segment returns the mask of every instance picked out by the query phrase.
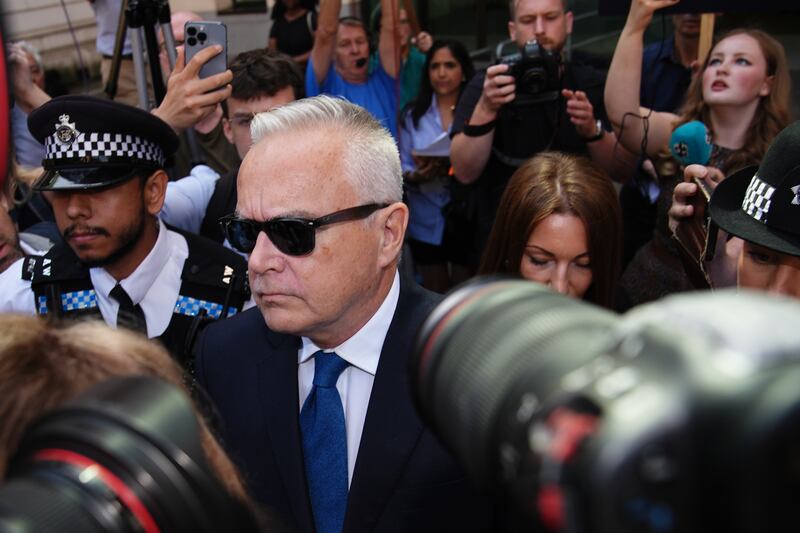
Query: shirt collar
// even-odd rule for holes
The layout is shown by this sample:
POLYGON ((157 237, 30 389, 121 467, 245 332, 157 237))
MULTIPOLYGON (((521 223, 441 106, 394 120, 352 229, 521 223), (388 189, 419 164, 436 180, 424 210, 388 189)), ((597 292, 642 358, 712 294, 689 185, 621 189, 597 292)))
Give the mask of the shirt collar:
MULTIPOLYGON (((140 304, 152 286, 161 271, 169 260, 170 254, 167 232, 156 218, 159 228, 157 239, 152 249, 131 275, 119 282, 134 304, 140 304)), ((95 267, 90 269, 90 273, 95 289, 108 298, 117 281, 102 267, 95 267)))
MULTIPOLYGON (((376 372, 384 341, 395 313, 399 297, 399 274, 396 270, 391 288, 383 302, 376 312, 364 326, 350 338, 332 350, 325 350, 334 352, 350 364, 374 376, 376 372)), ((298 356, 298 365, 308 361, 320 348, 313 343, 309 338, 301 337, 302 343, 298 356)))

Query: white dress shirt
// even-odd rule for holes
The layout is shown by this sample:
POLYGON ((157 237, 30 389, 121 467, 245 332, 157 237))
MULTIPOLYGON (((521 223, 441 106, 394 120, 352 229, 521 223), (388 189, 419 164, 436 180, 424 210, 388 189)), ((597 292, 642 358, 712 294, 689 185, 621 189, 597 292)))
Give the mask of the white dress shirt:
MULTIPOLYGON (((336 386, 342 401, 345 419, 347 443, 348 487, 352 481, 353 474, 372 388, 385 338, 395 313, 399 296, 399 275, 396 271, 391 288, 384 301, 372 317, 357 333, 340 345, 331 350, 351 365, 341 373, 336 386)), ((298 354, 298 377, 299 403, 301 409, 312 388, 315 369, 313 355, 320 350, 310 339, 303 337, 302 344, 298 354)))
MULTIPOLYGON (((131 275, 120 282, 134 304, 140 305, 145 315, 148 337, 153 338, 162 335, 171 321, 181 284, 181 276, 184 264, 188 256, 188 246, 184 237, 161 226, 156 242, 150 252, 131 275)), ((36 309, 30 281, 23 280, 21 276, 23 260, 21 258, 0 275, 0 311, 36 314, 36 309)), ((119 305, 115 299, 110 297, 110 292, 117 283, 113 277, 101 267, 90 268, 91 282, 95 290, 99 310, 105 322, 115 328, 119 305)))
POLYGON ((172 226, 192 233, 199 234, 211 198, 215 190, 216 184, 220 177, 218 173, 206 165, 198 165, 192 168, 189 176, 168 183, 165 199, 159 216, 163 221, 172 226))

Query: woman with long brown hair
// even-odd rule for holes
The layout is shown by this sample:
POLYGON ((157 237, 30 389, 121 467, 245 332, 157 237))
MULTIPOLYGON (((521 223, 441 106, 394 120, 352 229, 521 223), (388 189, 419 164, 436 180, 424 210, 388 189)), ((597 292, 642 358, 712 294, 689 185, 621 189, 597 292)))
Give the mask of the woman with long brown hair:
POLYGON ((555 152, 542 152, 525 163, 513 174, 503 194, 479 270, 480 274, 504 273, 518 276, 550 286, 553 290, 607 307, 612 307, 621 258, 621 215, 616 193, 611 180, 603 170, 586 158, 555 152))
POLYGON ((669 293, 693 288, 685 275, 667 227, 667 215, 673 190, 681 175, 677 163, 669 157, 669 139, 676 127, 694 120, 702 121, 708 129, 712 146, 711 158, 708 165, 719 170, 714 173, 716 181, 745 166, 759 163, 771 141, 790 121, 790 77, 783 46, 763 31, 746 29, 735 30, 725 35, 714 45, 688 89, 686 101, 679 114, 656 112, 640 106, 639 94, 644 32, 658 9, 676 4, 679 0, 633 0, 626 24, 620 36, 609 71, 605 91, 606 110, 621 143, 628 149, 652 158, 659 172, 661 192, 654 238, 636 256, 622 277, 623 308, 654 299, 669 293))

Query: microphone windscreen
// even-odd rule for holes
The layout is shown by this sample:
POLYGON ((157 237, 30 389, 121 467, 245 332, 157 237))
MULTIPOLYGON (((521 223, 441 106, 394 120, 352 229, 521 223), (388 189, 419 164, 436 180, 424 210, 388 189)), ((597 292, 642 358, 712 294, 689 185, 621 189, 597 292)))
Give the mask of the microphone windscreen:
POLYGON ((706 165, 710 158, 712 150, 710 135, 705 125, 699 121, 692 121, 678 127, 674 130, 670 139, 670 149, 673 157, 683 165, 697 164, 706 165))

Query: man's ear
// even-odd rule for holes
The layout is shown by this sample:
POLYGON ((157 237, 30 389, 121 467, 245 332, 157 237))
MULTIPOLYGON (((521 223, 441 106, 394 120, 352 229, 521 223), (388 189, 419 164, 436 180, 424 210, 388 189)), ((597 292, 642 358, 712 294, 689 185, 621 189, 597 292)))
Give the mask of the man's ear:
POLYGON ((379 253, 379 266, 382 268, 390 265, 397 260, 401 252, 408 223, 409 213, 408 208, 404 202, 396 202, 385 208, 381 214, 382 230, 382 236, 381 247, 379 253))
POLYGON ((567 11, 565 14, 565 18, 566 34, 570 36, 573 30, 573 25, 574 19, 572 11, 567 11))
POLYGON ((143 190, 143 195, 145 207, 148 213, 155 216, 160 212, 164 204, 168 180, 168 176, 163 169, 159 169, 145 179, 143 190))
POLYGON ((516 41, 516 26, 514 22, 509 20, 508 24, 508 28, 509 36, 512 41, 516 41))
POLYGON ((231 145, 235 145, 233 134, 232 125, 227 117, 222 117, 223 132, 226 138, 231 145))

